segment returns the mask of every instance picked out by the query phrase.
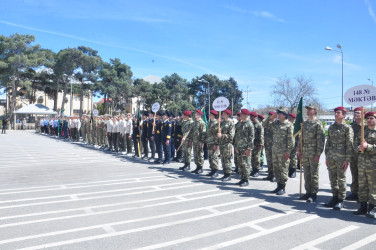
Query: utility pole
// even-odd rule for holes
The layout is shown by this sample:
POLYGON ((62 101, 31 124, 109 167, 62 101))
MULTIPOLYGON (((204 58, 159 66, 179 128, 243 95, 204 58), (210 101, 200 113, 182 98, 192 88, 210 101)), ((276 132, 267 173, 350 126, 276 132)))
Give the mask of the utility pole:
POLYGON ((249 102, 248 95, 251 91, 252 90, 248 90, 249 89, 249 85, 248 84, 247 88, 247 91, 242 91, 245 92, 247 95, 247 108, 249 111, 249 102))

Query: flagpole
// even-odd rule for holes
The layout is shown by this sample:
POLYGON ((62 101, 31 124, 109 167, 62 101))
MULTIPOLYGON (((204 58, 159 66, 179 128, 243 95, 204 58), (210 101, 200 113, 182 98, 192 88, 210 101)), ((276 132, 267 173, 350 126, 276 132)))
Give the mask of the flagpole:
MULTIPOLYGON (((364 109, 362 105, 361 110, 361 143, 365 142, 364 141, 364 109)), ((364 151, 365 150, 363 150, 359 152, 361 152, 363 155, 364 151)))
POLYGON ((299 162, 300 168, 300 185, 299 198, 301 198, 302 190, 302 176, 303 168, 302 163, 303 149, 302 144, 303 130, 302 123, 300 123, 301 128, 300 139, 300 153, 301 151, 300 158, 300 164, 299 162))

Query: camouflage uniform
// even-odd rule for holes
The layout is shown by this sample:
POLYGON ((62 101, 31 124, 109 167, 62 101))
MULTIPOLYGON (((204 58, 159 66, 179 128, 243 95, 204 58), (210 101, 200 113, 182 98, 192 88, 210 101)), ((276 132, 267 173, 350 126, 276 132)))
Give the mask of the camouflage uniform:
MULTIPOLYGON (((358 193, 358 162, 359 154, 358 150, 354 150, 350 160, 350 169, 352 177, 352 182, 350 187, 351 189, 351 193, 355 195, 358 193)), ((354 139, 361 136, 361 124, 358 124, 354 121, 351 125, 352 128, 354 133, 354 139)), ((360 143, 356 145, 357 147, 360 143)))
POLYGON ((350 159, 353 152, 353 131, 350 125, 347 124, 343 121, 340 125, 336 122, 329 127, 328 132, 328 137, 325 148, 325 152, 328 165, 329 178, 330 180, 333 197, 336 197, 340 200, 344 200, 346 193, 346 172, 342 166, 344 161, 350 162, 350 159))
POLYGON ((215 119, 214 119, 210 121, 208 125, 208 130, 206 134, 206 142, 208 145, 208 152, 210 168, 213 170, 218 170, 218 148, 215 152, 214 149, 214 145, 218 145, 218 135, 217 137, 218 129, 218 121, 215 119))
MULTIPOLYGON (((238 172, 239 166, 239 160, 240 162, 239 155, 237 154, 235 154, 234 157, 235 172, 239 173, 238 172)), ((235 125, 235 134, 237 129, 241 124, 241 121, 238 121, 235 125)))
POLYGON ((182 126, 183 136, 185 136, 186 137, 184 142, 182 146, 183 151, 184 163, 186 166, 190 165, 191 160, 191 156, 192 146, 189 145, 192 140, 192 131, 191 131, 194 122, 191 117, 187 120, 182 122, 182 126))
POLYGON ((265 153, 268 169, 268 175, 270 176, 274 176, 273 169, 272 153, 273 139, 273 130, 271 126, 268 126, 269 123, 271 123, 270 120, 266 119, 263 123, 264 131, 264 139, 265 153))
POLYGON ((252 159, 251 157, 252 165, 252 169, 256 170, 258 171, 260 167, 260 157, 263 145, 264 145, 264 129, 260 122, 256 120, 255 122, 251 122, 253 123, 254 131, 254 146, 252 152, 252 159), (260 150, 259 148, 260 146, 260 150))
MULTIPOLYGON (((368 146, 364 151, 364 153, 359 154, 358 165, 359 188, 358 192, 359 202, 369 202, 370 205, 376 205, 376 128, 372 130, 367 127, 366 125, 364 133, 364 140, 367 142, 368 146)), ((355 140, 354 146, 355 144, 356 148, 361 142, 361 136, 362 135, 358 134, 355 140)))
POLYGON ((291 152, 290 153, 290 158, 289 169, 295 169, 297 168, 298 160, 297 156, 297 152, 296 147, 297 149, 298 145, 300 139, 300 135, 296 136, 295 139, 294 146, 291 152))
POLYGON ((83 141, 84 142, 86 142, 87 133, 86 124, 86 119, 84 116, 81 121, 81 133, 83 141))
POLYGON ((232 147, 233 139, 235 132, 234 125, 232 121, 228 120, 229 121, 222 121, 221 124, 221 133, 222 135, 220 139, 219 137, 219 146, 221 158, 222 166, 223 170, 225 174, 231 174, 232 172, 231 160, 232 158, 232 147))
MULTIPOLYGON (((303 122, 302 145, 302 163, 304 167, 304 171, 305 189, 307 194, 317 194, 319 187, 319 162, 315 162, 314 159, 315 156, 320 156, 323 152, 325 141, 325 134, 323 126, 320 120, 316 118, 312 120, 307 120, 303 122)), ((300 150, 300 140, 297 148, 300 150)))
MULTIPOLYGON (((273 122, 269 122, 271 117, 268 117, 264 123, 265 130, 267 127, 272 129, 273 137, 272 155, 273 169, 273 173, 275 177, 277 182, 282 185, 285 185, 288 179, 288 174, 289 158, 285 162, 284 154, 290 154, 291 151, 294 145, 293 134, 293 124, 286 119, 284 122, 277 120, 273 122)), ((268 163, 269 166, 269 160, 268 163)))
POLYGON ((204 143, 206 128, 205 122, 201 119, 194 121, 192 129, 190 133, 192 135, 191 139, 193 142, 194 159, 196 166, 201 167, 203 167, 204 162, 203 153, 203 148, 200 147, 200 143, 204 143))
POLYGON ((254 144, 254 139, 256 142, 255 135, 255 131, 253 123, 249 119, 245 122, 238 122, 239 124, 235 130, 234 141, 235 155, 238 159, 239 169, 239 173, 242 180, 248 181, 250 174, 250 167, 253 154, 252 155, 254 144), (247 157, 245 153, 246 149, 250 151, 250 155, 247 157))

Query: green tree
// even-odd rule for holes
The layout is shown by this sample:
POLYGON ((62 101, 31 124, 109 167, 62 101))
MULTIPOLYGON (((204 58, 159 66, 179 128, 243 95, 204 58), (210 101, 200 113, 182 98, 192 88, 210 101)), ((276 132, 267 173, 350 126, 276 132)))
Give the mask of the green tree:
POLYGON ((34 35, 21 35, 16 33, 8 37, 1 35, 0 38, 0 78, 1 85, 6 87, 8 89, 8 84, 10 81, 11 95, 11 99, 9 115, 12 120, 19 88, 32 84, 25 76, 28 69, 34 69, 46 63, 45 53, 41 50, 40 45, 32 45, 35 39, 34 35))

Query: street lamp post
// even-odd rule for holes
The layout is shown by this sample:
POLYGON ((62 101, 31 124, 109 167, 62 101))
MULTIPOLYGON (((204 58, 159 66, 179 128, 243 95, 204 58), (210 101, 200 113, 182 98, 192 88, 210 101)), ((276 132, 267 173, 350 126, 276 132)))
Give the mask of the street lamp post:
POLYGON ((198 82, 203 83, 207 83, 208 85, 208 111, 210 115, 210 104, 211 106, 210 101, 210 84, 207 80, 203 79, 199 79, 201 80, 198 80, 198 82))
POLYGON ((342 91, 341 106, 343 106, 343 86, 344 88, 343 83, 343 64, 344 66, 343 61, 343 53, 341 44, 337 44, 337 48, 340 50, 334 50, 330 47, 325 47, 325 50, 333 51, 341 53, 342 65, 342 91))
MULTIPOLYGON (((373 85, 373 80, 369 78, 367 80, 371 81, 373 87, 374 83, 373 85)), ((373 103, 371 106, 371 112, 373 109, 373 103)))
POLYGON ((71 89, 70 100, 70 117, 72 117, 72 110, 73 106, 72 101, 73 101, 72 94, 72 80, 70 80, 71 89))

